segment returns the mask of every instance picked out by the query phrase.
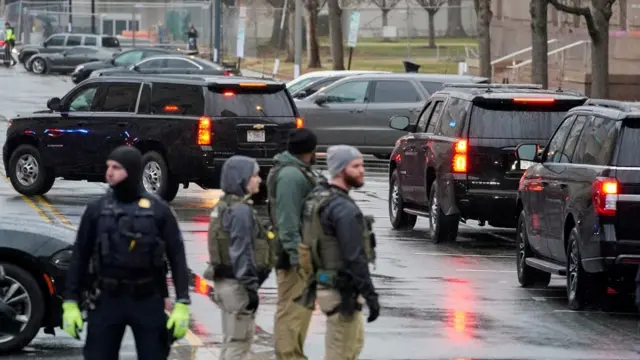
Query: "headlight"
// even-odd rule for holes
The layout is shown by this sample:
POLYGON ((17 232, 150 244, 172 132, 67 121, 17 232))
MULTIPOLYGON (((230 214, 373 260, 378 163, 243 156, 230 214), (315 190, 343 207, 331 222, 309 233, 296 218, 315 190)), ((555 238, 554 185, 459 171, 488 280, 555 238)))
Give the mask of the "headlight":
POLYGON ((70 249, 66 249, 59 251, 50 257, 50 263, 59 268, 65 269, 69 267, 72 255, 72 250, 70 249))
POLYGON ((84 69, 84 66, 82 65, 80 65, 76 67, 74 71, 74 72, 78 72, 84 69))

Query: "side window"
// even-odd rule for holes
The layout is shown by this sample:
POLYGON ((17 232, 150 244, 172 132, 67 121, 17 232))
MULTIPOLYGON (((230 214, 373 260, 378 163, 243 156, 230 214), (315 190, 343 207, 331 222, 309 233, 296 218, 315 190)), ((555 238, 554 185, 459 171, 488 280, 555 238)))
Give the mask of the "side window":
POLYGON ((440 135, 450 137, 458 136, 458 134, 467 116, 470 103, 462 99, 452 98, 446 109, 444 109, 443 115, 439 124, 438 128, 435 132, 436 135, 440 135))
POLYGON ((167 68, 171 68, 190 69, 199 69, 199 67, 192 63, 192 62, 181 59, 168 59, 166 65, 167 68))
POLYGON ((142 59, 143 55, 143 51, 129 51, 131 52, 124 53, 119 55, 115 57, 114 62, 115 66, 122 66, 120 67, 128 66, 134 64, 138 62, 142 59))
POLYGON ((430 102, 425 106, 424 110, 420 116, 420 117, 417 124, 416 131, 417 133, 425 132, 428 119, 434 107, 435 102, 430 102))
POLYGON ((553 158, 554 162, 566 163, 570 163, 577 145, 578 141, 588 117, 584 115, 578 115, 572 127, 566 142, 560 155, 553 158))
POLYGON ((402 103, 417 102, 421 101, 421 97, 413 84, 409 81, 391 81, 384 80, 382 81, 376 81, 373 99, 373 103, 402 103))
POLYGON ((62 46, 64 45, 66 36, 64 35, 53 35, 55 36, 51 36, 46 42, 46 45, 49 46, 62 46))
POLYGON ((438 83, 425 81, 421 81, 420 83, 427 92, 431 95, 434 93, 443 89, 443 85, 442 83, 438 83))
POLYGON ((141 69, 153 69, 164 68, 166 63, 166 59, 150 59, 152 60, 145 61, 139 64, 138 63, 138 68, 141 69))
POLYGON ((424 131, 427 133, 434 133, 436 124, 439 117, 442 112, 442 109, 444 105, 444 101, 440 100, 442 101, 437 101, 435 105, 435 108, 429 119, 428 125, 426 130, 424 131))
MULTIPOLYGON (((104 102, 97 111, 108 112, 121 112, 128 113, 135 112, 138 94, 140 89, 140 83, 124 83, 122 84, 108 84, 105 97, 104 102)), ((105 84, 101 85, 105 87, 105 84)))
POLYGON ((156 83, 152 85, 151 100, 151 114, 171 114, 195 116, 200 116, 204 114, 204 97, 202 87, 194 85, 183 85, 164 83, 156 83))
POLYGON ((66 46, 80 46, 81 44, 82 37, 77 35, 70 35, 69 37, 68 35, 66 46))
POLYGON ((97 37, 93 36, 85 36, 84 41, 84 45, 87 46, 96 46, 97 44, 97 37))
POLYGON ((555 158, 560 156, 563 147, 566 139, 573 123, 575 119, 575 116, 565 119, 562 123, 558 128, 555 133, 552 137, 547 147, 545 155, 543 157, 544 162, 558 162, 555 158))
POLYGON ((92 106, 98 86, 98 84, 94 84, 81 90, 70 98, 67 103, 69 104, 68 108, 69 112, 84 111, 88 111, 92 110, 92 106))
POLYGON ((367 97, 367 92, 370 81, 350 81, 339 85, 326 91, 327 99, 329 103, 364 103, 367 97))
POLYGON ((616 125, 616 121, 599 117, 595 117, 588 121, 585 125, 576 148, 573 163, 587 164, 592 165, 606 165, 609 163, 616 139, 618 130, 616 125))

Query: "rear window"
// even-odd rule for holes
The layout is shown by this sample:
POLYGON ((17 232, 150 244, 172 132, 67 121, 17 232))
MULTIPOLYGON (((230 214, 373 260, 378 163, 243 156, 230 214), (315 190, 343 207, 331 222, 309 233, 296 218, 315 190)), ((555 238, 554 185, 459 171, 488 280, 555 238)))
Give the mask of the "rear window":
POLYGON ((103 37, 102 40, 102 47, 111 48, 115 48, 120 47, 120 43, 118 39, 114 37, 103 37))
POLYGON ((632 121, 625 121, 620 142, 620 146, 616 166, 623 166, 640 167, 640 156, 637 155, 640 151, 640 119, 632 121))
POLYGON ((567 111, 580 103, 564 103, 549 105, 528 105, 506 104, 503 102, 495 104, 476 104, 471 112, 470 137, 487 138, 526 139, 548 139, 562 121, 567 111))
POLYGON ((212 116, 229 117, 236 117, 240 116, 249 117, 294 117, 295 113, 290 102, 285 89, 270 93, 253 91, 215 89, 210 91, 213 99, 213 112, 212 116))

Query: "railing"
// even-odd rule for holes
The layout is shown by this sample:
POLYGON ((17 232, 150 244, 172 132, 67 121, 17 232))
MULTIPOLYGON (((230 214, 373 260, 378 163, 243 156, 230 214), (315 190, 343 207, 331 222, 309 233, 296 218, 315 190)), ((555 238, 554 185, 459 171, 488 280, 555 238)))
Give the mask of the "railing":
MULTIPOLYGON (((561 73, 564 73, 564 68, 566 57, 566 51, 574 48, 580 46, 584 46, 583 55, 582 57, 583 61, 583 65, 585 69, 589 66, 590 62, 590 50, 589 46, 591 42, 588 40, 581 40, 548 52, 547 55, 556 57, 556 62, 558 62, 558 56, 561 58, 559 59, 561 66, 561 73)), ((512 78, 514 82, 519 82, 520 69, 531 64, 533 59, 529 59, 520 63, 507 66, 512 72, 512 78)))
MULTIPOLYGON (((495 65, 496 65, 505 61, 508 60, 512 59, 512 66, 513 66, 517 65, 516 58, 516 57, 527 53, 531 51, 532 51, 533 47, 531 45, 530 47, 522 49, 504 56, 495 60, 491 61, 491 73, 495 75, 495 65)), ((556 39, 552 39, 547 41, 548 45, 557 43, 560 40, 556 39)))

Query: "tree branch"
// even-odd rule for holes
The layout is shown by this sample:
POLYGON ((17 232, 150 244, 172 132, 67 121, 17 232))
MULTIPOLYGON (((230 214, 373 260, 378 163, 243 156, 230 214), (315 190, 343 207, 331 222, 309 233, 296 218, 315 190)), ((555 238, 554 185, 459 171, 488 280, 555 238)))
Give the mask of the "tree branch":
MULTIPOLYGON (((597 35, 598 31, 594 21, 593 16, 589 7, 571 6, 564 4, 560 3, 559 0, 548 0, 548 3, 554 7, 559 11, 567 13, 584 17, 588 29, 589 35, 593 36, 597 35)), ((609 0, 607 1, 613 1, 609 0)))

